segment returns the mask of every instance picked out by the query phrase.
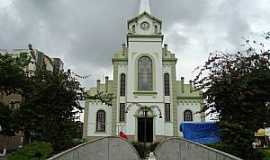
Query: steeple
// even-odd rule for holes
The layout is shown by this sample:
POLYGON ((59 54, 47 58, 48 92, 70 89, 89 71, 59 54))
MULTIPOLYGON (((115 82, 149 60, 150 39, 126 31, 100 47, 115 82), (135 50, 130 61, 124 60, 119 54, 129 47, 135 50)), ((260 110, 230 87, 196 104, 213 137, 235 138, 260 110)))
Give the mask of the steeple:
POLYGON ((148 12, 146 13, 151 14, 150 9, 150 4, 149 0, 140 0, 141 2, 140 3, 140 7, 139 14, 143 13, 144 12, 148 12))

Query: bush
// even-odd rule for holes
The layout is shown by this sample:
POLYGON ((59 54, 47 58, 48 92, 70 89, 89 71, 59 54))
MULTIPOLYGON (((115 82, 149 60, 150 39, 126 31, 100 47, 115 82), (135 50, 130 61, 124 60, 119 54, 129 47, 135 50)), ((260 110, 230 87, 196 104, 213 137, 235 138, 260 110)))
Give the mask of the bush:
MULTIPOLYGON (((207 144, 208 147, 213 148, 217 150, 223 151, 224 152, 229 153, 233 155, 238 156, 237 153, 237 151, 231 149, 231 147, 223 143, 217 143, 215 144, 207 144)), ((255 157, 256 157, 256 160, 270 160, 270 159, 265 158, 267 157, 267 151, 263 150, 259 150, 253 149, 251 154, 255 157)), ((270 150, 269 153, 270 155, 270 150)))
POLYGON ((268 149, 258 149, 260 153, 261 152, 263 154, 264 158, 263 160, 270 160, 270 148, 266 148, 268 149))
POLYGON ((33 142, 33 143, 26 145, 21 149, 18 150, 9 156, 8 157, 7 159, 10 160, 44 160, 49 157, 53 150, 51 144, 46 142, 33 142))

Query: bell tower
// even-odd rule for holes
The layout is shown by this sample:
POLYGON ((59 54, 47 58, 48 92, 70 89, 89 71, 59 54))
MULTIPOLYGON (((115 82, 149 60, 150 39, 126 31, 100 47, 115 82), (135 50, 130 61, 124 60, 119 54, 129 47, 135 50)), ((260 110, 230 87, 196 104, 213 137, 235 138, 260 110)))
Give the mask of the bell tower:
POLYGON ((163 36, 161 30, 162 23, 160 19, 155 17, 151 13, 150 8, 150 4, 149 0, 140 0, 140 5, 138 15, 128 21, 127 48, 128 46, 128 79, 127 83, 128 89, 127 97, 128 101, 133 102, 152 102, 154 103, 162 101, 163 94, 162 75, 162 52, 163 36), (144 61, 145 60, 149 61, 148 65, 145 65, 145 67, 140 67, 138 63, 145 63, 139 60, 143 57, 144 61))
POLYGON ((131 35, 149 35, 163 37, 161 34, 161 20, 151 15, 150 7, 150 3, 149 0, 141 0, 140 7, 139 11, 137 16, 133 18, 128 21, 128 38, 131 37, 133 36, 131 35))

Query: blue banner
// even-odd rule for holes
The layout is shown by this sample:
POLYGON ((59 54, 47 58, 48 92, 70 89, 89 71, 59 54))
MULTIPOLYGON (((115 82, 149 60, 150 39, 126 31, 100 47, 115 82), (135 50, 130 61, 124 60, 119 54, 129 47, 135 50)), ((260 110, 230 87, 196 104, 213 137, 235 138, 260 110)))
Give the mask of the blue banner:
POLYGON ((185 139, 189 140, 203 144, 212 144, 217 143, 220 141, 220 137, 218 133, 219 129, 217 124, 214 122, 205 122, 199 123, 185 122, 180 125, 180 131, 183 132, 183 135, 185 139))

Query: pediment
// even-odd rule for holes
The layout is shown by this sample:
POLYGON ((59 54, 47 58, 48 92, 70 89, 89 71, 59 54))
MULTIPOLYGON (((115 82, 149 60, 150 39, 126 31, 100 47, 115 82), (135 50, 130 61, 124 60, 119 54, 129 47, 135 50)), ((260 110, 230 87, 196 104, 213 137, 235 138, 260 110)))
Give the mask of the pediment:
POLYGON ((129 24, 135 21, 139 21, 137 20, 145 16, 146 17, 147 17, 156 22, 161 24, 162 22, 160 19, 154 16, 153 16, 146 12, 144 12, 135 17, 129 20, 128 19, 128 24, 129 24))

